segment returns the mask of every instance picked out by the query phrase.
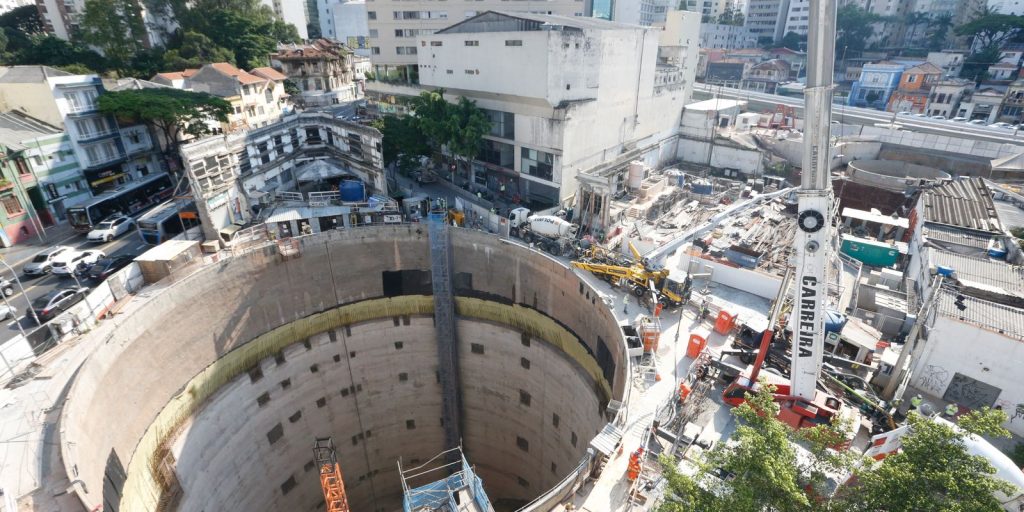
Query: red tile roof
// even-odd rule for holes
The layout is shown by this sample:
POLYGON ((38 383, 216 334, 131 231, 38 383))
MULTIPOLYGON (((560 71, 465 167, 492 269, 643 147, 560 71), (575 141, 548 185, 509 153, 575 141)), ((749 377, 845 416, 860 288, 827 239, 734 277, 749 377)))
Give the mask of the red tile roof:
POLYGON ((236 67, 226 62, 208 64, 207 66, 211 67, 221 73, 234 78, 244 85, 256 84, 266 82, 266 79, 255 76, 236 67))
POLYGON ((260 67, 252 69, 252 74, 257 76, 271 80, 278 81, 287 79, 287 76, 274 69, 270 67, 260 67))

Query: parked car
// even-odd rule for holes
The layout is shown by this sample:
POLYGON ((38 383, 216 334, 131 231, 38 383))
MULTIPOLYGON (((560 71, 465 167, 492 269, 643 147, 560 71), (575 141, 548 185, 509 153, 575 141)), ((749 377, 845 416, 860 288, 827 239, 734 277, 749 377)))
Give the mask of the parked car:
POLYGON ((968 122, 971 124, 976 125, 986 125, 986 121, 983 119, 975 119, 968 122))
POLYGON ((967 118, 966 117, 958 116, 953 118, 952 117, 951 121, 956 122, 966 122, 967 120, 967 118))
POLYGON ((70 288, 58 289, 54 290, 32 302, 30 308, 26 310, 26 315, 32 316, 33 312, 41 324, 49 320, 83 300, 89 289, 85 288, 70 287, 70 288))
POLYGON ((13 296, 15 292, 15 283, 13 280, 5 278, 0 278, 0 292, 2 292, 4 296, 9 297, 13 296))
POLYGON ((35 275, 35 276, 47 274, 51 271, 54 260, 65 252, 74 250, 68 246, 53 246, 38 254, 34 257, 32 261, 25 265, 23 270, 26 275, 35 275))
POLYGON ((910 111, 901 111, 897 113, 899 114, 897 115, 906 116, 910 116, 914 114, 910 111))
POLYGON ((7 304, 4 303, 0 303, 0 321, 15 317, 15 309, 7 304))
POLYGON ((87 240, 91 242, 109 242, 123 234, 129 232, 136 222, 130 217, 122 215, 109 218, 101 222, 92 230, 87 235, 87 240))
POLYGON ((85 251, 67 251, 58 256, 52 263, 52 271, 54 275, 70 275, 73 273, 78 274, 92 265, 105 256, 104 252, 97 250, 87 250, 85 251))
POLYGON ((946 117, 945 117, 941 115, 934 115, 930 117, 930 119, 935 120, 947 120, 946 117))
POLYGON ((86 276, 90 279, 102 281, 119 270, 130 264, 137 256, 133 254, 129 255, 122 255, 103 258, 94 263, 86 272, 86 276))
POLYGON ((916 113, 912 115, 915 117, 924 118, 925 118, 929 117, 926 114, 922 113, 916 113))
POLYGON ((416 181, 421 184, 432 183, 437 182, 437 176, 432 172, 428 170, 422 170, 417 173, 415 177, 416 181))
POLYGON ((1003 122, 998 122, 988 125, 988 127, 992 128, 996 128, 1006 130, 1011 130, 1013 129, 1013 125, 1009 123, 1003 122))

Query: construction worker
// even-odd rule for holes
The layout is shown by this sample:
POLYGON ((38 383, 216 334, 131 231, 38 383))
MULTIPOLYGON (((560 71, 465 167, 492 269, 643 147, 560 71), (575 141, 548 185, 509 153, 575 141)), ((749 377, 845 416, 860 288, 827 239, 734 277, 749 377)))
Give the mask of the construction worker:
POLYGON ((894 398, 890 403, 891 408, 897 411, 902 404, 902 399, 898 398, 894 398))
POLYGON ((918 409, 921 404, 923 400, 923 399, 920 394, 918 394, 911 398, 910 403, 911 405, 910 410, 914 410, 918 409))
POLYGON ((624 295, 623 300, 623 313, 628 315, 629 295, 628 293, 624 295))
POLYGON ((954 403, 949 403, 945 408, 945 415, 949 417, 955 417, 959 410, 958 406, 954 403))

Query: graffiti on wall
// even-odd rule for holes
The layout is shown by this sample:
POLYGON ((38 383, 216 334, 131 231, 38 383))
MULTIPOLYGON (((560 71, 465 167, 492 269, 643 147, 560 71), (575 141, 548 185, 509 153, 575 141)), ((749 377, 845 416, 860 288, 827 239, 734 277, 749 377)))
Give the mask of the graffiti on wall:
POLYGON ((1002 390, 998 388, 962 374, 956 373, 950 382, 943 396, 943 400, 954 403, 966 408, 975 409, 993 406, 1002 390))
POLYGON ((914 385, 917 388, 934 395, 939 395, 942 391, 949 378, 949 372, 940 366, 928 364, 923 370, 914 385))

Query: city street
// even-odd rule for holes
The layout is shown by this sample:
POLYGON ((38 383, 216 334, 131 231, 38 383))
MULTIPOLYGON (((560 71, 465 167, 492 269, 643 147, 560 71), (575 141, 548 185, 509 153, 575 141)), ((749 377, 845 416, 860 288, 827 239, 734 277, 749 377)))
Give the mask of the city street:
MULTIPOLYGON (((27 334, 39 328, 31 317, 25 315, 29 303, 55 289, 76 286, 75 279, 69 276, 59 276, 50 274, 38 277, 25 275, 22 269, 31 259, 34 253, 18 261, 7 261, 14 269, 24 288, 27 299, 15 285, 15 293, 6 300, 15 310, 18 319, 5 319, 0 329, 0 345, 19 333, 18 322, 27 334)), ((99 249, 109 256, 125 254, 142 254, 149 246, 143 243, 137 232, 133 230, 110 243, 100 244, 87 242, 84 234, 78 234, 63 240, 54 240, 54 245, 67 245, 79 250, 99 249)), ((9 271, 4 267, 0 272, 5 277, 10 278, 9 271)), ((88 287, 94 284, 86 280, 81 285, 88 287)), ((46 247, 40 247, 37 252, 41 252, 46 247)))

